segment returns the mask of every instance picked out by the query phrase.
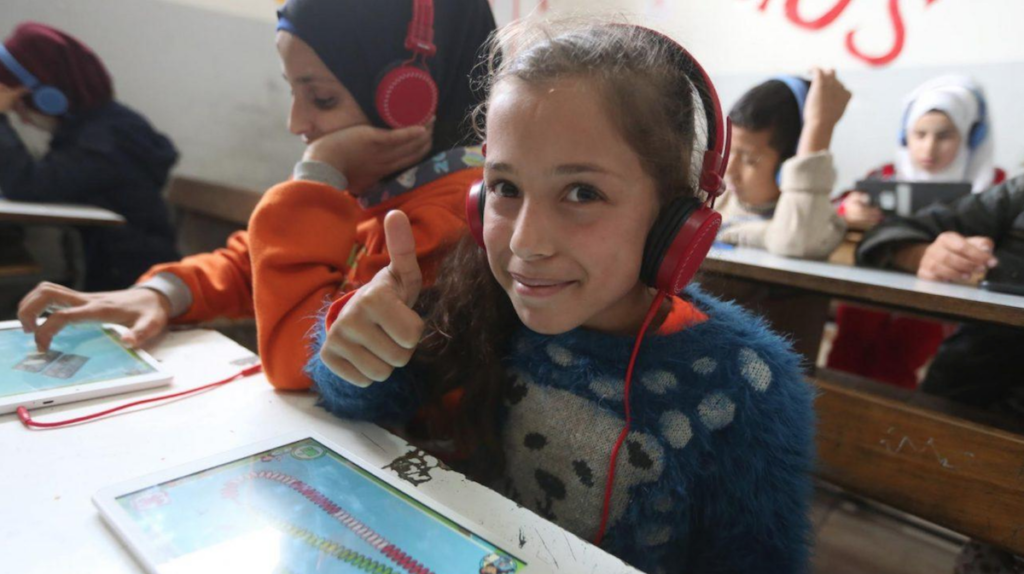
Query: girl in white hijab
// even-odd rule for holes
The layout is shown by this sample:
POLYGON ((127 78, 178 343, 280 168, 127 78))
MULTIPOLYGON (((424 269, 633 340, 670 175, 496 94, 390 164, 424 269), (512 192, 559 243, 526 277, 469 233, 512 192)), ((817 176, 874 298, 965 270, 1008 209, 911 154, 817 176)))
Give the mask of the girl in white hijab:
MULTIPOLYGON (((950 75, 937 78, 923 84, 906 97, 896 162, 871 173, 867 178, 884 180, 971 183, 974 192, 980 192, 1005 179, 1005 173, 995 168, 993 163, 994 145, 984 95, 980 86, 968 77, 950 75)), ((933 356, 948 332, 939 322, 840 304, 836 314, 837 331, 827 362, 829 368, 844 371, 907 388, 917 388, 917 372, 933 356)), ((867 195, 854 190, 846 196, 839 211, 850 227, 864 229, 871 227, 882 220, 882 212, 867 203, 867 195)))
POLYGON ((991 187, 999 176, 994 166, 994 145, 985 97, 981 87, 969 77, 949 75, 925 83, 910 94, 904 102, 905 116, 902 128, 901 145, 897 152, 896 179, 908 181, 969 182, 975 194, 991 187))
MULTIPOLYGON (((928 81, 917 88, 904 99, 904 111, 896 162, 871 173, 868 178, 889 180, 935 182, 969 182, 974 192, 980 192, 1004 180, 1007 174, 994 166, 994 140, 984 92, 976 82, 966 76, 948 75, 928 81)), ((868 228, 881 221, 882 213, 876 208, 868 205, 866 195, 855 191, 847 195, 839 212, 853 228, 868 228)))

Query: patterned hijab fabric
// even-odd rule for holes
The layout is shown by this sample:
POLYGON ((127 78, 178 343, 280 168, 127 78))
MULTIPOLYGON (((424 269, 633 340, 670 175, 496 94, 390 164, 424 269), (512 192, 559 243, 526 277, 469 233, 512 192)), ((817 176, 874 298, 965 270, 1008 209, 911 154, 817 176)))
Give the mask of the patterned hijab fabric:
POLYGON ((380 182, 367 190, 357 198, 362 209, 369 209, 410 191, 421 187, 450 174, 465 169, 484 167, 484 157, 480 146, 456 148, 439 153, 389 179, 380 182))

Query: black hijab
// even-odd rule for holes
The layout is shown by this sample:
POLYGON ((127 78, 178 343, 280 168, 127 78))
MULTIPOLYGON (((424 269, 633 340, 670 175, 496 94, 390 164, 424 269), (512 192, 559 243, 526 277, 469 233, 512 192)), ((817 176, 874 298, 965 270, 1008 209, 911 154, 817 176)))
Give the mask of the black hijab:
MULTIPOLYGON (((376 111, 375 93, 378 80, 393 63, 412 57, 404 46, 408 25, 412 18, 413 0, 290 0, 278 11, 279 28, 292 33, 309 44, 334 75, 351 93, 366 115, 376 127, 387 127, 376 111)), ((487 0, 434 0, 434 41, 438 52, 426 62, 438 87, 439 97, 434 133, 432 154, 473 141, 468 114, 483 96, 470 87, 483 70, 475 66, 483 54, 482 46, 496 25, 487 0)))

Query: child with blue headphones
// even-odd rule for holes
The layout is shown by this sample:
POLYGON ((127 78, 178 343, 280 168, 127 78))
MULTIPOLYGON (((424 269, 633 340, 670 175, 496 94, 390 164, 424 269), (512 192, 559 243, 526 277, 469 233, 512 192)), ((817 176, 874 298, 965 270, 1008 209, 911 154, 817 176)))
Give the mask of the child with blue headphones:
MULTIPOLYGON (((1006 180, 1006 173, 994 165, 994 141, 987 101, 982 87, 968 76, 948 75, 929 80, 915 89, 904 99, 895 161, 870 172, 868 179, 894 180, 917 182, 966 182, 971 184, 973 193, 979 193, 1006 180)), ((838 212, 852 228, 868 229, 882 221, 882 211, 870 205, 867 194, 854 190, 844 196, 838 212)))
POLYGON ((831 70, 814 69, 811 82, 794 76, 779 76, 752 88, 736 102, 729 114, 733 127, 733 156, 726 178, 727 191, 716 207, 723 215, 723 227, 718 239, 726 243, 765 249, 776 254, 800 258, 825 259, 841 242, 847 228, 834 212, 830 199, 836 175, 829 147, 835 126, 841 118, 851 95, 831 70))
POLYGON ((155 130, 143 116, 114 100, 113 84, 102 62, 87 46, 69 34, 45 25, 31 22, 19 25, 0 47, 0 196, 20 201, 91 204, 111 210, 125 217, 127 224, 115 227, 87 227, 80 230, 85 261, 84 286, 86 290, 107 290, 127 287, 144 271, 155 264, 178 259, 175 236, 161 192, 179 155, 169 139, 155 130), (32 156, 7 117, 15 113, 23 122, 52 134, 47 152, 40 160, 32 156))
POLYGON ((743 310, 687 286, 715 238, 721 217, 713 208, 729 158, 729 130, 712 83, 699 64, 679 44, 652 30, 632 25, 578 22, 544 27, 532 22, 502 29, 491 48, 487 101, 473 116, 486 141, 484 182, 470 190, 465 209, 471 232, 442 265, 436 285, 424 290, 416 243, 404 213, 390 213, 384 224, 391 263, 367 284, 333 303, 316 337, 316 354, 307 365, 325 408, 339 416, 402 426, 415 438, 434 444, 452 441, 452 464, 525 506, 644 571, 780 573, 806 572, 809 537, 807 511, 813 443, 812 393, 788 344, 743 310), (433 409, 437 417, 413 416, 433 409))

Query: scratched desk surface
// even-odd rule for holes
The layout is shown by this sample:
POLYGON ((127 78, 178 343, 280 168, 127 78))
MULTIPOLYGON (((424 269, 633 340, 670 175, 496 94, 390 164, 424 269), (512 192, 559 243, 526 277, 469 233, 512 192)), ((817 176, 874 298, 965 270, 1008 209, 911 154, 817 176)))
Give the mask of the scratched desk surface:
MULTIPOLYGON (((315 397, 307 393, 278 393, 259 375, 186 399, 74 427, 43 431, 27 431, 12 414, 0 417, 0 450, 5 461, 0 478, 0 508, 4 519, 0 525, 0 539, 4 540, 4 570, 22 572, 141 572, 141 567, 104 522, 90 500, 100 488, 295 431, 313 431, 416 485, 417 489, 469 519, 477 519, 480 529, 501 539, 490 541, 509 550, 529 564, 525 572, 636 572, 616 559, 485 488, 437 466, 434 458, 420 454, 400 439, 375 426, 342 421, 315 407, 315 397)), ((150 350, 176 377, 172 387, 42 409, 33 414, 42 421, 69 418, 138 398, 194 387, 226 377, 256 359, 248 351, 213 331, 196 330, 169 334, 150 350)))

